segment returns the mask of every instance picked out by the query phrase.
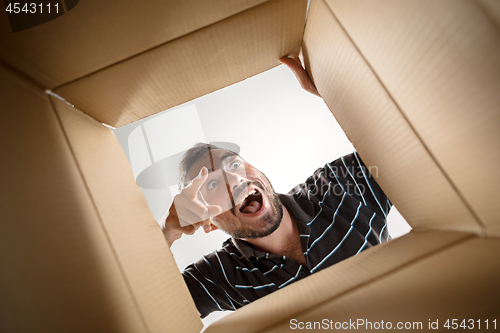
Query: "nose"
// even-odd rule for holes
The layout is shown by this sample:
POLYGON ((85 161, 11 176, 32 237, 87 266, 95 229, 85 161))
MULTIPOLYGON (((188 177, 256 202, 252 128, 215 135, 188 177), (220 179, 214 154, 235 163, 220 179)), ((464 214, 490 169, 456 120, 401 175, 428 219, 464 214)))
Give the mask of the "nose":
MULTIPOLYGON (((233 191, 237 188, 238 184, 234 184, 236 185, 233 185, 232 189, 233 191)), ((242 183, 244 181, 240 176, 239 179, 239 183, 242 183)))
POLYGON ((246 182, 249 180, 243 175, 239 173, 235 173, 226 171, 225 174, 226 174, 227 182, 230 189, 231 187, 231 191, 234 191, 241 183, 246 182))

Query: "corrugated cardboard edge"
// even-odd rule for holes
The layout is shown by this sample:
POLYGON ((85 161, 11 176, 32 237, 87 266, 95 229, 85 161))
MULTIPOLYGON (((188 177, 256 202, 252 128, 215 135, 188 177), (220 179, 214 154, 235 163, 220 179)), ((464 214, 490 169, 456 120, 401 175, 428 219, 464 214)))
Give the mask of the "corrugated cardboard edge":
MULTIPOLYGON (((419 264, 433 259, 448 251, 461 246, 477 238, 467 233, 436 231, 414 232, 364 251, 358 255, 294 283, 246 306, 232 314, 214 323, 207 329, 206 333, 231 333, 233 327, 238 326, 243 322, 252 322, 252 325, 242 327, 241 332, 250 332, 287 331, 291 319, 300 317, 304 321, 310 321, 307 314, 322 308, 328 304, 356 294, 361 290, 371 289, 374 284, 379 283, 419 264)), ((345 320, 355 319, 347 312, 323 310, 324 318, 331 319, 335 317, 345 320)), ((406 280, 407 285, 418 281, 406 280)), ((373 307, 373 303, 366 303, 366 307, 373 307)), ((377 303, 384 303, 381 298, 377 303)), ((371 311, 366 308, 367 314, 371 311)))
POLYGON ((224 0, 201 1, 197 0, 151 0, 146 2, 138 0, 127 1, 111 0, 104 2, 96 0, 81 1, 74 9, 56 19, 18 33, 12 33, 7 15, 0 16, 0 42, 4 51, 0 56, 6 62, 22 71, 28 73, 46 89, 50 89, 77 79, 135 55, 149 50, 161 44, 183 36, 208 25, 212 24, 269 0, 241 0, 228 2, 224 0))
POLYGON ((77 166, 73 158, 54 109, 43 89, 20 75, 0 65, 0 94, 4 95, 3 106, 7 112, 3 115, 4 127, 1 148, 4 158, 2 166, 2 220, 0 224, 2 273, 0 280, 2 295, 0 299, 0 324, 5 331, 94 331, 98 330, 139 332, 147 330, 139 315, 110 245, 106 238, 77 166))
POLYGON ((500 30, 496 29, 475 1, 424 1, 412 3, 381 1, 377 3, 361 0, 355 3, 330 0, 325 0, 329 9, 390 98, 460 200, 481 227, 485 234, 498 236, 499 225, 495 205, 496 188, 500 186, 500 175, 487 167, 500 164, 500 153, 498 149, 491 149, 491 142, 500 142, 500 115, 498 111, 500 82, 500 30))
POLYGON ((81 173, 106 235, 113 249, 126 281, 148 328, 152 332, 166 330, 189 332, 198 332, 202 326, 197 311, 164 237, 149 208, 140 189, 135 183, 131 168, 122 149, 112 131, 88 116, 51 97, 72 153, 81 173))
POLYGON ((428 151, 377 76, 348 36, 324 1, 313 1, 311 7, 303 43, 305 63, 326 103, 367 165, 377 166, 379 171, 377 181, 398 209, 414 229, 458 230, 481 235, 485 230, 465 206, 428 151), (419 179, 427 179, 424 184, 419 179))
POLYGON ((307 2, 303 0, 276 0, 269 1, 158 47, 66 85, 58 87, 54 91, 84 112, 103 123, 118 127, 154 114, 235 83, 279 65, 279 58, 288 54, 298 54, 300 48, 304 25, 307 2))

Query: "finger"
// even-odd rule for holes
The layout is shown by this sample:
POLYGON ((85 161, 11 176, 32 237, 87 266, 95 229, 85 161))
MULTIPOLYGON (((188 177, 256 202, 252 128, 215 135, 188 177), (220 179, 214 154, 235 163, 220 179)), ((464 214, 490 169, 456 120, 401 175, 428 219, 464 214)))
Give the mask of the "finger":
MULTIPOLYGON (((205 218, 201 218, 201 217, 188 210, 182 210, 178 216, 179 217, 180 225, 181 228, 186 226, 191 225, 202 222, 205 218)), ((208 215, 208 213, 205 214, 208 215)))
POLYGON ((208 176, 208 170, 204 165, 200 171, 200 172, 197 177, 192 180, 189 185, 184 188, 184 192, 194 198, 196 198, 198 192, 203 184, 206 180, 208 176))
POLYGON ((214 217, 222 213, 222 208, 220 206, 214 205, 211 205, 207 206, 207 208, 209 217, 214 217))
MULTIPOLYGON (((196 206, 194 206, 189 207, 189 210, 185 210, 187 212, 180 214, 185 216, 184 220, 191 221, 190 224, 198 223, 198 222, 206 220, 210 218, 218 215, 222 213, 222 209, 220 206, 214 205, 210 205, 208 206, 202 206, 202 208, 197 207, 198 208, 200 213, 196 213, 190 209, 195 207, 196 206)), ((202 205, 201 203, 197 202, 196 205, 202 205)))
POLYGON ((177 213, 177 215, 184 219, 193 221, 194 222, 198 222, 208 218, 209 216, 209 211, 206 205, 200 201, 196 199, 188 198, 182 198, 182 197, 176 200, 174 197, 174 203, 177 213), (195 217, 191 217, 191 214, 188 214, 188 212, 194 214, 195 217), (185 217, 182 216, 187 214, 187 216, 185 217))
POLYGON ((181 230, 184 234, 189 235, 193 235, 197 229, 196 227, 195 229, 193 225, 189 225, 187 226, 182 228, 182 230, 181 230))
POLYGON ((198 192, 198 198, 205 206, 208 210, 208 218, 216 216, 222 213, 222 209, 220 206, 216 205, 211 205, 206 202, 201 192, 198 192))
POLYGON ((302 87, 303 87, 306 82, 310 80, 310 79, 298 58, 294 58, 284 57, 279 60, 288 67, 294 74, 297 78, 302 87))
MULTIPOLYGON (((179 219, 179 225, 175 226, 170 226, 166 229, 165 229, 164 233, 166 232, 170 234, 177 234, 181 235, 184 234, 188 234, 188 235, 192 234, 202 226, 202 222, 195 223, 193 224, 189 223, 185 220, 179 219)), ((176 237, 180 239, 180 236, 176 237)))
POLYGON ((210 220, 206 219, 208 220, 203 221, 203 228, 205 233, 209 233, 211 230, 211 225, 210 220))
POLYGON ((174 228, 174 231, 184 234, 191 235, 195 233, 202 225, 202 222, 200 222, 193 224, 189 224, 186 221, 179 219, 180 223, 186 225, 183 227, 178 227, 174 228))
POLYGON ((289 68, 295 73, 301 70, 303 70, 303 67, 299 58, 297 57, 294 58, 290 57, 283 57, 279 59, 281 63, 286 65, 289 68))
POLYGON ((307 91, 320 97, 320 95, 311 79, 303 67, 299 59, 295 58, 284 57, 279 60, 284 64, 293 72, 302 88, 307 91))
POLYGON ((203 221, 201 222, 197 222, 199 223, 192 224, 192 226, 194 229, 194 231, 197 231, 202 225, 203 227, 203 221))

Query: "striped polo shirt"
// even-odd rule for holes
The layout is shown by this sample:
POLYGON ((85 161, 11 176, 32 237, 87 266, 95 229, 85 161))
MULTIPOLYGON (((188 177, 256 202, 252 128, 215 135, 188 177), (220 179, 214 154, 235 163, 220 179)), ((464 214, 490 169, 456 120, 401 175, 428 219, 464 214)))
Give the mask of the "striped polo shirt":
POLYGON ((203 256, 199 261, 188 266, 182 273, 200 314, 204 317, 213 311, 236 310, 242 306, 343 260, 390 238, 386 226, 386 217, 392 205, 372 176, 378 169, 372 168, 368 169, 363 163, 358 154, 355 152, 338 159, 316 170, 312 176, 285 195, 279 194, 280 200, 297 223, 303 252, 307 263, 306 268, 288 257, 259 251, 246 241, 231 238, 224 242, 222 249, 203 256))

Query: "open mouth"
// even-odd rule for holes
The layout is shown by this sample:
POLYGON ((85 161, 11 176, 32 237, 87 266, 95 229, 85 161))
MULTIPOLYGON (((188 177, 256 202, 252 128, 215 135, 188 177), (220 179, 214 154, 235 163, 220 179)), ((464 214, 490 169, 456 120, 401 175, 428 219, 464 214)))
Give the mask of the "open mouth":
POLYGON ((255 189, 252 189, 243 199, 238 209, 240 213, 245 214, 252 214, 257 212, 261 210, 263 204, 263 200, 262 195, 259 190, 255 189))

